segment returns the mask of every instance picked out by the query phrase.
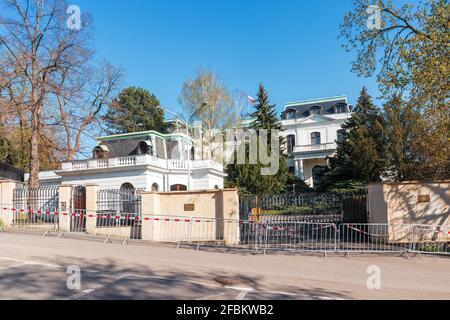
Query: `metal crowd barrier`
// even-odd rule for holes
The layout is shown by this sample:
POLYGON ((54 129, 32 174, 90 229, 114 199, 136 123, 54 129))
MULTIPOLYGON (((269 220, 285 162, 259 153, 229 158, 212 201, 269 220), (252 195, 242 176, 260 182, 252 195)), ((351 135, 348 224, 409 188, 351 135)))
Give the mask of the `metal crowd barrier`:
POLYGON ((27 230, 41 232, 45 235, 51 232, 57 231, 59 227, 59 212, 54 208, 48 208, 34 211, 32 210, 18 209, 11 206, 2 206, 2 213, 0 217, 2 226, 3 229, 12 228, 10 229, 27 230))
POLYGON ((412 226, 413 230, 413 245, 411 249, 412 252, 423 254, 443 254, 450 255, 450 225, 439 226, 417 225, 412 226))
POLYGON ((349 254, 352 253, 404 253, 411 251, 412 245, 414 241, 413 236, 413 227, 409 225, 377 224, 342 224, 339 229, 337 241, 337 251, 349 254))
POLYGON ((86 228, 87 214, 86 210, 80 210, 76 209, 78 210, 71 210, 69 214, 63 213, 66 215, 70 218, 70 232, 77 233, 82 233, 86 231, 86 228))
POLYGON ((88 218, 94 218, 88 232, 96 236, 104 237, 105 241, 112 240, 120 240, 124 242, 128 240, 137 240, 141 239, 142 218, 138 214, 118 214, 115 212, 98 212, 92 215, 88 214, 88 218))
POLYGON ((322 252, 320 253, 334 251, 336 247, 336 235, 337 229, 335 224, 331 223, 318 223, 296 222, 287 222, 289 223, 275 224, 269 224, 262 226, 265 230, 265 250, 284 250, 302 252, 322 252))
POLYGON ((281 251, 326 253, 401 253, 450 255, 450 225, 439 226, 396 224, 347 224, 294 222, 286 221, 260 222, 237 220, 182 216, 148 215, 100 211, 72 210, 66 213, 59 213, 53 209, 34 211, 27 211, 3 205, 0 216, 0 229, 24 229, 41 231, 45 234, 56 231, 63 233, 88 235, 108 241, 117 240, 125 243, 129 240, 156 242, 166 242, 180 245, 187 244, 198 248, 207 246, 262 251, 281 251))

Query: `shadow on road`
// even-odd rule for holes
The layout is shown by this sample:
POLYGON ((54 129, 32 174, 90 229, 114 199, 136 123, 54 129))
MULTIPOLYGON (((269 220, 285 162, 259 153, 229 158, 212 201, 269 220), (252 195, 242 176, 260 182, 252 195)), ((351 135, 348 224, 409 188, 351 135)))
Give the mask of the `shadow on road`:
MULTIPOLYGON (((349 299, 346 294, 328 291, 320 288, 304 289, 297 287, 289 287, 266 288, 261 285, 261 278, 245 274, 219 273, 209 273, 202 276, 188 272, 168 268, 167 272, 157 274, 147 266, 138 264, 121 263, 113 260, 101 260, 75 259, 64 257, 56 256, 45 261, 45 265, 37 264, 27 264, 0 270, 0 299, 49 300, 72 299, 93 300, 91 299, 108 300, 197 300, 207 299, 230 300, 237 299, 268 300, 272 299, 281 300, 312 299, 349 299), (66 286, 69 275, 66 270, 70 266, 79 266, 81 271, 81 290, 71 290, 66 286), (242 288, 251 290, 242 295, 242 288)), ((40 261, 37 256, 35 260, 40 261)))

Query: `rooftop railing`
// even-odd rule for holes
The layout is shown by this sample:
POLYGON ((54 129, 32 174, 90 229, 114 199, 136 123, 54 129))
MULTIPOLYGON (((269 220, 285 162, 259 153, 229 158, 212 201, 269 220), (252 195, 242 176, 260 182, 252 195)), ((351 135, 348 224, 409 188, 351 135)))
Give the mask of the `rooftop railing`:
POLYGON ((296 146, 294 147, 294 151, 295 153, 304 152, 321 151, 336 150, 337 148, 337 144, 334 142, 332 143, 317 144, 311 145, 296 146))
POLYGON ((168 160, 159 158, 149 155, 140 155, 136 156, 121 157, 106 159, 93 159, 81 161, 64 162, 61 166, 61 171, 78 171, 102 169, 139 166, 143 165, 152 166, 164 169, 173 170, 201 169, 211 169, 223 171, 223 165, 211 160, 198 160, 190 161, 184 160, 168 159, 168 160))

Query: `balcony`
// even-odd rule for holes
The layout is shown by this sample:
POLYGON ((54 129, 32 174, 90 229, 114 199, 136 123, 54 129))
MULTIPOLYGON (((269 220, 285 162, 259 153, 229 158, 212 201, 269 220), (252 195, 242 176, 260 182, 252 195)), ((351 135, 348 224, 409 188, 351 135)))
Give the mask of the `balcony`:
POLYGON ((329 143, 312 145, 295 146, 294 149, 294 153, 314 152, 323 151, 334 151, 337 149, 337 145, 334 141, 333 143, 329 143))
POLYGON ((151 166, 167 170, 174 170, 187 171, 188 169, 193 170, 211 169, 223 172, 223 165, 211 160, 198 160, 192 161, 168 159, 169 160, 162 159, 148 155, 140 155, 138 156, 133 156, 105 159, 94 159, 81 161, 65 162, 61 164, 61 172, 67 172, 104 169, 119 168, 130 168, 138 166, 151 166))

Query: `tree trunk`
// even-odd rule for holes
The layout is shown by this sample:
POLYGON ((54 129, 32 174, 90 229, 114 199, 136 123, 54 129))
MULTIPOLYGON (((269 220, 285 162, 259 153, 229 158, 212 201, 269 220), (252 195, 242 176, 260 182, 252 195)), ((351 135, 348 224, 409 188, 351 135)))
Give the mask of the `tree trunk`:
POLYGON ((33 113, 30 144, 30 165, 29 188, 39 188, 39 170, 40 166, 39 155, 39 118, 38 120, 39 115, 38 110, 34 110, 33 113))
MULTIPOLYGON (((39 156, 39 139, 40 125, 41 121, 40 116, 41 107, 38 100, 37 95, 37 81, 33 81, 32 87, 31 98, 32 114, 31 127, 30 150, 30 171, 29 180, 28 184, 30 189, 39 188, 39 171, 40 167, 39 156)), ((33 79, 36 78, 34 70, 33 72, 33 79)), ((35 70, 35 68, 32 69, 35 70)))

